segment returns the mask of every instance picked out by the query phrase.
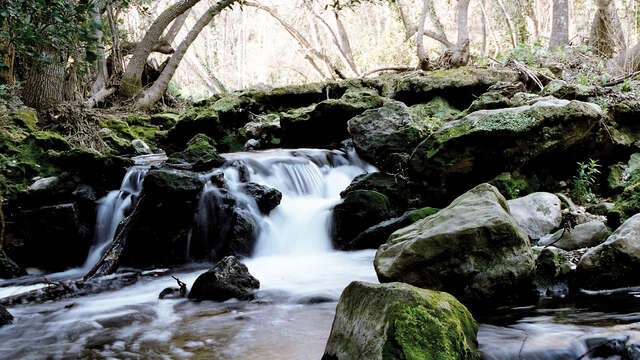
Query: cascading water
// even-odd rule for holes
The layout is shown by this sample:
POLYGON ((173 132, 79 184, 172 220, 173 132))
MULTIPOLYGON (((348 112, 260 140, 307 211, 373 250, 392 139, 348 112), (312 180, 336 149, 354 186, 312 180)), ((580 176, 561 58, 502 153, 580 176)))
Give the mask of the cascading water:
MULTIPOLYGON (((219 360, 236 359, 319 359, 330 331, 337 299, 345 286, 353 280, 377 281, 372 265, 374 250, 343 252, 331 250, 331 208, 340 201, 339 193, 360 173, 376 170, 359 160, 354 153, 305 149, 226 154, 228 164, 222 170, 224 179, 215 173, 201 175, 207 179, 216 178, 205 186, 195 218, 194 234, 219 243, 232 229, 224 228, 229 209, 222 206, 232 197, 233 210, 250 217, 256 224, 254 233, 256 240, 253 256, 244 260, 250 271, 262 283, 255 302, 195 303, 182 299, 158 300, 158 294, 164 287, 175 286, 175 281, 167 275, 143 279, 135 284, 116 291, 40 304, 17 305, 9 309, 15 317, 15 324, 0 328, 0 358, 40 359, 45 358, 214 358, 219 360), (248 181, 269 186, 282 191, 282 202, 268 215, 262 214, 253 198, 245 192, 248 181)), ((638 325, 640 310, 636 301, 634 306, 601 312, 569 306, 563 309, 534 309, 514 318, 509 314, 502 320, 486 320, 492 325, 482 324, 478 338, 483 358, 493 360, 540 359, 577 359, 585 350, 584 339, 594 335, 631 334, 635 340, 640 339, 638 325)), ((145 165, 128 173, 120 190, 109 194, 100 204, 99 228, 92 254, 101 254, 100 244, 108 244, 132 197, 139 193, 145 165)), ((175 270, 173 274, 190 286, 205 268, 175 270)), ((195 245, 187 251, 195 255, 200 249, 195 245)))

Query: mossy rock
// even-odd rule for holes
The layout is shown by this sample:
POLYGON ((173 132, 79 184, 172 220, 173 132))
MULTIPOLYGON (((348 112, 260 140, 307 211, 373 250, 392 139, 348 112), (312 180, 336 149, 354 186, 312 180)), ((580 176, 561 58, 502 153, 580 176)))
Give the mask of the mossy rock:
POLYGON ((589 86, 578 84, 569 84, 562 80, 553 80, 545 86, 541 92, 543 96, 552 96, 558 98, 572 100, 584 100, 597 94, 597 89, 593 86, 589 86))
POLYGON ((480 110, 487 110, 503 108, 510 107, 511 103, 510 99, 505 96, 497 91, 490 91, 483 94, 476 99, 472 103, 467 110, 467 113, 469 113, 480 110))
POLYGON ((391 360, 399 359, 414 360, 436 359, 441 360, 476 360, 481 359, 475 347, 478 326, 467 308, 447 293, 417 288, 404 283, 374 284, 353 281, 342 293, 322 360, 368 360, 372 359, 391 360))
POLYGON ((19 126, 31 132, 37 131, 38 117, 37 112, 29 109, 30 110, 18 110, 13 112, 8 115, 14 123, 19 126))
POLYGON ((567 280, 567 277, 572 270, 572 265, 568 259, 567 252, 563 250, 553 247, 546 247, 542 248, 533 248, 534 253, 536 256, 535 266, 536 266, 534 283, 540 287, 548 286, 559 281, 567 280))
POLYGON ((217 153, 215 141, 203 134, 197 134, 187 143, 187 147, 181 152, 172 154, 168 160, 168 164, 175 166, 185 165, 186 167, 195 171, 206 171, 224 164, 226 160, 217 153))
POLYGON ((594 141, 602 113, 597 106, 588 103, 553 99, 541 101, 530 106, 493 110, 484 110, 471 113, 462 119, 450 122, 420 143, 412 153, 409 165, 415 175, 422 178, 427 187, 426 194, 432 198, 435 205, 441 205, 460 193, 480 182, 487 181, 506 171, 518 170, 529 164, 544 158, 554 159, 556 167, 564 167, 562 162, 556 160, 571 159, 566 153, 569 149, 576 149, 583 145, 594 141))
POLYGON ((459 110, 451 106, 445 98, 437 96, 425 104, 418 104, 414 105, 409 108, 414 121, 418 123, 424 123, 424 127, 433 131, 437 130, 443 123, 455 119, 460 114, 459 110))
POLYGON ((615 104, 611 107, 611 111, 613 118, 617 123, 624 124, 635 125, 639 124, 638 119, 640 116, 640 102, 636 100, 627 99, 622 101, 615 104))
POLYGON ((152 170, 145 176, 144 183, 145 194, 150 197, 159 196, 167 196, 173 198, 178 198, 184 195, 192 195, 200 192, 204 185, 196 173, 188 172, 190 171, 160 169, 162 170, 152 170))
POLYGON ((390 203, 388 198, 383 194, 376 191, 366 190, 356 190, 348 193, 341 204, 336 205, 333 212, 334 236, 334 245, 341 247, 348 243, 364 230, 387 219, 391 218, 390 203))
POLYGON ((135 149, 132 144, 130 140, 123 139, 115 134, 112 130, 107 128, 103 128, 97 133, 100 137, 114 152, 116 154, 126 155, 135 153, 135 149))
POLYGON ((374 172, 357 176, 345 190, 341 192, 341 197, 345 198, 352 192, 360 190, 371 190, 385 195, 389 199, 392 212, 395 216, 402 214, 407 208, 411 194, 407 180, 402 177, 389 174, 382 172, 374 172))
POLYGON ((35 131, 26 141, 33 140, 36 146, 37 146, 47 150, 63 151, 70 150, 72 146, 65 138, 58 134, 53 132, 45 131, 35 131))
POLYGON ((176 124, 180 117, 178 114, 170 113, 161 113, 159 114, 155 114, 151 116, 149 122, 153 125, 158 126, 163 129, 168 129, 172 127, 176 124))

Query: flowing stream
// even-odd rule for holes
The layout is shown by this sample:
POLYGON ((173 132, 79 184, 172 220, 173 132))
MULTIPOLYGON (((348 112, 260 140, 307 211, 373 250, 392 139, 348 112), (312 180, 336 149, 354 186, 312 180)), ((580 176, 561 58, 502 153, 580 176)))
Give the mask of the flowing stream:
MULTIPOLYGON (((347 284, 355 280, 377 282, 372 263, 375 251, 340 252, 332 249, 330 236, 332 208, 340 201, 340 192, 346 188, 355 176, 376 169, 361 161, 353 152, 301 149, 225 154, 229 165, 223 169, 225 185, 236 198, 239 207, 255 220, 257 241, 253 256, 244 260, 250 271, 262 283, 255 301, 247 302, 231 300, 224 303, 206 302, 194 303, 184 299, 158 300, 160 290, 176 284, 165 269, 154 270, 136 284, 117 290, 68 300, 15 306, 9 309, 15 317, 14 324, 0 328, 0 359, 75 359, 79 358, 158 359, 319 359, 322 355, 340 293, 347 284), (246 181, 274 187, 282 192, 282 202, 267 216, 261 214, 254 200, 241 190, 246 181)), ((485 359, 574 359, 585 350, 583 339, 595 335, 628 334, 637 338, 640 307, 632 301, 624 306, 603 310, 572 303, 563 307, 512 309, 482 319, 479 337, 480 348, 485 359)), ((90 268, 113 237, 118 222, 125 216, 132 197, 139 194, 147 165, 139 165, 128 172, 119 191, 111 193, 99 203, 96 241, 83 269, 90 268)), ((219 190, 210 182, 205 185, 198 210, 194 217, 194 227, 207 236, 214 236, 207 225, 217 216, 210 210, 219 190)), ((199 274, 212 265, 194 263, 171 272, 190 286, 199 274)), ((0 289, 0 297, 30 289, 14 287, 0 289)), ((213 174, 203 174, 203 178, 211 178, 213 174)))

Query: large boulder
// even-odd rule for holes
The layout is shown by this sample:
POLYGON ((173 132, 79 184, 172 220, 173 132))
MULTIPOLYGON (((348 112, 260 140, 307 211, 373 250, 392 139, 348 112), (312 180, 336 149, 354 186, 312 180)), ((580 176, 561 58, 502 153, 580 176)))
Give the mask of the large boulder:
POLYGON ((393 164, 388 163, 390 154, 410 154, 413 149, 423 137, 425 129, 424 125, 415 120, 412 116, 408 107, 403 103, 396 101, 389 101, 379 108, 366 111, 360 115, 348 121, 348 129, 356 149, 362 158, 384 169, 390 169, 393 164))
POLYGON ((561 206, 561 200, 555 195, 550 193, 538 192, 523 197, 508 201, 511 214, 519 225, 531 239, 539 239, 559 227, 562 221, 561 206))
POLYGON ((341 192, 341 197, 345 198, 351 193, 358 190, 370 190, 375 191, 384 195, 389 199, 391 209, 394 215, 400 215, 406 210, 412 196, 411 186, 405 178, 383 172, 372 172, 363 174, 356 176, 349 186, 345 190, 341 192))
POLYGON ((534 260, 529 240, 510 213, 508 203, 495 187, 488 184, 481 184, 456 199, 446 208, 437 213, 393 233, 387 242, 380 247, 376 254, 374 264, 380 282, 402 281, 416 286, 449 292, 470 305, 512 301, 526 295, 534 267, 534 260))
POLYGON ((366 110, 380 107, 383 103, 382 98, 378 96, 376 90, 365 89, 345 93, 341 99, 328 99, 305 108, 295 109, 283 114, 280 119, 282 139, 282 145, 289 147, 322 147, 338 143, 348 137, 347 123, 350 119, 366 110))
POLYGON ((198 199, 204 185, 198 174, 189 171, 168 169, 150 170, 145 177, 140 199, 131 216, 131 223, 126 250, 122 261, 124 265, 140 267, 155 266, 164 266, 183 263, 188 259, 187 250, 194 219, 194 214, 198 206, 198 199))
POLYGON ((472 360, 480 359, 476 349, 478 326, 467 308, 447 293, 421 289, 404 283, 375 284, 360 282, 352 282, 343 292, 339 301, 331 331, 322 360, 384 360, 407 359, 472 360))
POLYGON ((348 194, 342 202, 334 207, 333 214, 333 233, 334 245, 340 249, 348 247, 348 243, 363 231, 372 226, 390 218, 389 200, 386 196, 376 191, 364 190, 356 190, 348 194))
POLYGON ((579 277, 583 285, 588 288, 611 288, 625 286, 634 286, 640 284, 640 279, 637 275, 640 271, 640 214, 636 214, 630 218, 622 225, 603 243, 589 250, 581 259, 577 268, 579 277))
POLYGON ((233 256, 227 256, 221 260, 211 269, 199 276, 194 283, 188 296, 191 299, 199 301, 203 300, 224 301, 233 298, 241 300, 249 300, 253 298, 253 292, 260 287, 259 281, 250 274, 246 266, 233 256))
POLYGON ((547 163, 566 171, 567 164, 574 165, 576 156, 583 156, 582 152, 573 156, 566 150, 579 145, 592 145, 593 136, 601 118, 602 114, 599 106, 590 103, 553 99, 548 99, 534 104, 512 108, 493 110, 485 110, 474 112, 459 120, 449 122, 418 145, 413 152, 409 161, 410 169, 423 180, 428 187, 427 192, 432 200, 438 199, 443 203, 479 182, 490 180, 502 172, 516 170, 526 165, 551 159, 547 163))
POLYGON ((595 220, 576 225, 573 229, 562 229, 540 239, 537 245, 545 246, 550 245, 568 251, 577 250, 577 249, 593 247, 598 245, 605 241, 609 234, 609 232, 606 226, 602 221, 595 220))

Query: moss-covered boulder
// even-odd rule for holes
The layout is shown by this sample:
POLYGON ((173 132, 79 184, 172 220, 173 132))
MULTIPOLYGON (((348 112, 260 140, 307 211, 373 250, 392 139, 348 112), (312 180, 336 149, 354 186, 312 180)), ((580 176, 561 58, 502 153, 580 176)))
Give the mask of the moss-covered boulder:
POLYGON ((419 103, 425 103, 434 98, 440 96, 448 99, 455 108, 464 109, 470 105, 475 98, 487 91, 489 87, 499 82, 507 82, 512 83, 518 81, 518 74, 514 71, 507 69, 498 69, 461 67, 455 69, 431 71, 415 76, 395 76, 390 78, 389 83, 386 87, 391 94, 384 93, 384 95, 405 103, 410 106, 419 103))
POLYGON ((589 250, 581 259, 578 265, 578 276, 582 285, 586 288, 593 289, 608 289, 625 286, 635 286, 640 284, 640 279, 637 275, 640 271, 640 214, 636 214, 627 220, 603 243, 589 250))
POLYGON ((226 161, 223 157, 218 154, 215 141, 203 134, 197 134, 188 142, 186 148, 182 151, 171 155, 168 160, 167 163, 171 166, 194 170, 195 171, 207 171, 219 166, 223 165, 226 161))
POLYGON ((436 131, 444 122, 455 119, 461 112, 457 109, 450 105, 449 101, 442 97, 438 96, 423 104, 416 104, 409 107, 410 111, 416 122, 424 122, 427 129, 436 131))
POLYGON ((426 134, 425 124, 415 119, 406 105, 397 101, 389 101, 379 108, 366 111, 360 115, 348 121, 348 129, 353 141, 354 146, 362 158, 386 170, 393 170, 396 165, 392 154, 410 154, 413 149, 426 134))
POLYGON ((361 232, 372 226, 390 218, 390 209, 389 199, 383 194, 376 191, 366 190, 356 190, 351 192, 344 198, 343 202, 335 206, 333 210, 333 235, 334 245, 339 248, 343 248, 361 232))
POLYGON ((562 80, 553 80, 547 84, 542 91, 542 95, 547 96, 552 96, 558 98, 572 100, 585 100, 588 98, 597 94, 597 90, 595 86, 591 86, 574 83, 570 84, 562 80))
POLYGON ((149 122, 154 125, 158 126, 162 129, 165 130, 169 129, 176 124, 180 117, 178 114, 170 113, 157 113, 159 114, 154 114, 150 117, 149 122))
POLYGON ((447 293, 421 289, 403 283, 375 284, 360 282, 353 282, 343 291, 338 305, 330 334, 322 360, 392 360, 399 359, 414 360, 427 359, 450 360, 476 360, 480 358, 476 349, 478 326, 467 308, 447 293))
POLYGON ((352 240, 342 246, 342 248, 346 250, 365 249, 375 249, 386 242, 392 233, 400 229, 408 226, 426 217, 437 213, 439 209, 428 207, 419 209, 411 210, 398 217, 387 220, 368 228, 362 232, 352 240))
POLYGON ((621 194, 617 198, 615 204, 607 213, 608 225, 614 227, 619 226, 632 216, 640 212, 640 171, 636 171, 634 175, 625 183, 624 189, 621 194))
POLYGON ((282 138, 281 142, 284 147, 324 147, 338 143, 348 138, 347 121, 367 110, 382 107, 383 101, 377 93, 364 90, 360 92, 347 92, 341 99, 329 99, 306 108, 293 110, 282 114, 280 121, 282 138))
POLYGON ((382 172, 375 172, 371 173, 367 173, 356 176, 347 188, 341 192, 341 197, 344 198, 350 193, 359 190, 370 190, 375 191, 384 195, 389 199, 390 205, 391 215, 397 216, 403 213, 407 208, 410 201, 414 201, 418 195, 412 193, 412 185, 408 182, 406 178, 382 172))
POLYGON ((566 169, 568 161, 573 167, 577 155, 585 155, 580 151, 571 157, 569 151, 592 140, 602 115, 600 108, 596 105, 577 101, 570 101, 553 99, 538 102, 533 105, 506 109, 477 111, 460 120, 449 122, 419 144, 411 155, 409 165, 414 174, 422 178, 427 186, 427 192, 430 197, 445 203, 453 196, 462 192, 480 182, 490 180, 502 172, 516 170, 535 161, 541 162, 545 159, 554 159, 543 163, 566 169))
POLYGON ((379 248, 376 254, 374 264, 380 282, 402 281, 416 286, 450 292, 466 304, 481 305, 512 301, 531 294, 527 292, 534 267, 534 261, 529 240, 510 213, 507 200, 490 184, 481 184, 456 199, 446 208, 392 234, 388 241, 379 248))
POLYGON ((106 144, 110 148, 117 154, 127 155, 128 154, 134 154, 135 150, 130 140, 127 140, 118 136, 114 131, 108 128, 103 128, 97 133, 100 137, 106 144))
POLYGON ((511 102, 509 98, 497 91, 489 91, 476 98, 466 111, 470 113, 479 110, 487 110, 505 108, 511 106, 511 102))
POLYGON ((627 125, 637 125, 638 121, 638 117, 640 117, 640 102, 636 100, 627 99, 620 102, 616 103, 610 108, 614 121, 620 124, 627 125))

